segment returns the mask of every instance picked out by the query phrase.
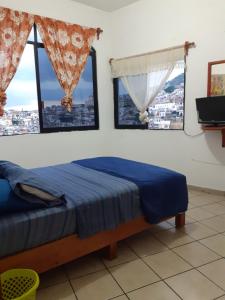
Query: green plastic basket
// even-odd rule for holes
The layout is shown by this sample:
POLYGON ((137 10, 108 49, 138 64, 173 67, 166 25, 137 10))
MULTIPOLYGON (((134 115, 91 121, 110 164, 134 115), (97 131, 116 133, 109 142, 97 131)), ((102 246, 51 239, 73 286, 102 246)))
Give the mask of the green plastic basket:
POLYGON ((36 298, 36 291, 39 285, 39 278, 38 274, 34 271, 29 269, 12 269, 1 274, 0 279, 1 277, 1 282, 2 296, 3 300, 35 300, 36 298))

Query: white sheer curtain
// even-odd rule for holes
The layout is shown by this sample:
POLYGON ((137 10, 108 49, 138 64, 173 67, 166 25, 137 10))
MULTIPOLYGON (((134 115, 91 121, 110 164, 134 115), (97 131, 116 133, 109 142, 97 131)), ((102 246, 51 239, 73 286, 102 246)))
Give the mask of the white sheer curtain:
POLYGON ((164 69, 152 72, 147 74, 143 74, 132 76, 125 76, 121 77, 122 82, 128 93, 131 98, 139 111, 139 118, 142 123, 148 123, 149 121, 147 109, 164 86, 168 78, 173 70, 175 65, 171 65, 168 69, 164 69))
POLYGON ((123 84, 127 91, 140 113, 139 118, 142 123, 148 123, 149 121, 147 109, 164 86, 166 82, 173 70, 176 65, 178 65, 178 62, 184 60, 184 48, 180 47, 180 48, 169 49, 165 51, 161 52, 156 52, 124 59, 114 60, 113 59, 111 63, 112 75, 115 78, 120 78, 123 84))

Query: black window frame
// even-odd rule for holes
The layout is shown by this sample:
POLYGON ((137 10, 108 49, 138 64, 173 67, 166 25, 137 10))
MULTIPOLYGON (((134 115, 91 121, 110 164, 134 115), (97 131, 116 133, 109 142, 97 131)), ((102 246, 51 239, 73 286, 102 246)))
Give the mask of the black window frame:
POLYGON ((165 129, 161 128, 148 128, 148 124, 139 124, 141 125, 134 124, 136 125, 129 124, 131 125, 125 124, 123 125, 119 124, 119 78, 115 78, 113 79, 114 105, 114 123, 115 129, 135 129, 146 130, 146 129, 150 131, 152 130, 157 131, 184 131, 185 129, 185 109, 186 89, 186 66, 185 68, 186 62, 186 57, 184 57, 184 88, 183 107, 183 124, 182 128, 178 129, 174 128, 165 129))
POLYGON ((43 106, 41 92, 40 76, 39 65, 39 60, 38 49, 41 48, 45 48, 43 43, 38 41, 38 37, 37 28, 36 24, 33 25, 34 35, 34 39, 33 41, 29 40, 28 39, 27 44, 32 44, 34 48, 34 54, 35 68, 36 78, 37 94, 38 106, 39 120, 40 134, 45 133, 63 132, 74 131, 98 130, 99 130, 99 115, 98 98, 97 75, 97 68, 96 51, 92 46, 89 56, 93 57, 92 58, 92 70, 93 88, 94 110, 95 125, 81 126, 64 127, 44 128, 43 125, 43 111, 42 113, 43 106))

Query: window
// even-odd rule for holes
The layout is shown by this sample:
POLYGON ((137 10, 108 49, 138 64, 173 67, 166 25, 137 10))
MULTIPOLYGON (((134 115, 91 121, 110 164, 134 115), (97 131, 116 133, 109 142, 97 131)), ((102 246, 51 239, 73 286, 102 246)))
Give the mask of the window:
POLYGON ((173 71, 170 76, 161 92, 157 96, 152 103, 148 109, 149 117, 150 121, 147 125, 143 125, 139 120, 139 112, 133 102, 128 93, 124 87, 120 79, 114 79, 114 105, 115 127, 119 129, 174 129, 183 130, 184 116, 184 106, 185 84, 185 73, 184 68, 177 67, 173 71))
POLYGON ((7 103, 4 116, 0 120, 0 135, 11 135, 31 133, 41 133, 76 130, 99 129, 98 111, 97 90, 96 57, 95 50, 92 48, 84 71, 76 88, 73 95, 73 100, 74 104, 71 114, 61 105, 61 98, 65 95, 60 85, 49 60, 43 44, 37 31, 35 25, 29 37, 17 71, 7 90, 7 103))

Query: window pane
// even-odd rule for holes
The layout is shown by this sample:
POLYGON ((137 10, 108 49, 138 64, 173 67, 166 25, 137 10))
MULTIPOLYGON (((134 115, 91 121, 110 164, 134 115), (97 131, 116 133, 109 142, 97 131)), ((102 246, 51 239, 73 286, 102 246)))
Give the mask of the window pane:
POLYGON ((0 135, 11 135, 16 134, 35 133, 39 133, 39 123, 38 104, 37 99, 36 78, 35 73, 34 52, 33 45, 27 44, 23 54, 16 74, 10 84, 7 90, 7 104, 5 107, 5 112, 4 116, 0 120, 0 135))
MULTIPOLYGON (((34 42, 34 27, 32 27, 31 31, 28 38, 28 41, 30 41, 34 42)), ((42 41, 39 33, 37 29, 37 41, 40 43, 42 43, 42 41)))
POLYGON ((149 129, 183 129, 184 102, 184 69, 179 68, 175 68, 166 83, 163 90, 157 95, 152 104, 149 108, 149 116, 150 120, 149 125, 149 129))
POLYGON ((39 48, 39 57, 40 79, 43 113, 43 128, 60 128, 84 126, 95 126, 94 99, 93 83, 92 72, 92 59, 90 55, 89 57, 86 66, 78 85, 75 90, 73 97, 74 104, 71 113, 61 106, 61 100, 65 94, 58 81, 55 74, 52 66, 49 60, 44 48, 39 48))
POLYGON ((37 28, 37 40, 39 43, 43 43, 38 30, 37 28))
MULTIPOLYGON (((173 71, 166 83, 163 89, 157 96, 149 108, 149 116, 150 120, 148 128, 151 129, 183 129, 184 101, 184 68, 177 67, 173 71)), ((137 109, 125 88, 124 87, 121 80, 118 78, 118 125, 125 125, 134 126, 141 125, 141 122, 139 120, 139 114, 137 109)))
POLYGON ((118 80, 118 121, 119 125, 142 125, 140 121, 139 120, 139 112, 123 85, 122 81, 119 78, 118 80))
POLYGON ((31 31, 28 38, 28 41, 32 41, 33 43, 34 39, 34 28, 32 27, 31 31))

